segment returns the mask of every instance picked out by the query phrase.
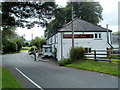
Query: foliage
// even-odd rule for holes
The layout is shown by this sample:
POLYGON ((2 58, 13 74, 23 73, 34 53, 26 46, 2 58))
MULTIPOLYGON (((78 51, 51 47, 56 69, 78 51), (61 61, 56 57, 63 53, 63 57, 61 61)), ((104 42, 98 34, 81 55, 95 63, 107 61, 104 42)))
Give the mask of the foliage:
POLYGON ((69 59, 66 59, 62 60, 58 61, 58 62, 60 66, 64 66, 68 64, 71 64, 71 60, 69 59))
POLYGON ((12 27, 7 28, 3 28, 3 30, 1 30, 2 34, 2 38, 10 38, 8 39, 12 38, 11 39, 15 37, 16 36, 18 35, 15 33, 15 29, 17 28, 10 26, 12 27))
POLYGON ((17 52, 21 52, 19 51, 21 50, 23 45, 24 45, 25 39, 22 37, 16 37, 18 38, 14 39, 14 41, 17 45, 17 52))
MULTIPOLYGON (((73 8, 74 12, 72 13, 74 13, 74 17, 79 17, 84 20, 94 24, 98 24, 100 21, 100 20, 104 19, 102 17, 102 12, 103 8, 102 7, 99 3, 100 2, 77 2, 73 3, 73 8)), ((70 4, 71 6, 72 3, 67 4, 69 5, 70 4)))
POLYGON ((14 39, 2 38, 2 42, 3 50, 4 53, 9 53, 20 52, 20 50, 21 50, 25 40, 23 37, 18 37, 20 36, 16 37, 16 39, 14 39))
POLYGON ((85 58, 85 49, 82 47, 73 47, 75 48, 71 48, 70 53, 70 57, 71 61, 81 60, 85 58))
POLYGON ((2 15, 2 27, 7 28, 11 27, 12 26, 26 27, 30 28, 34 27, 35 24, 41 25, 42 27, 46 26, 47 22, 47 19, 51 19, 51 17, 52 17, 54 13, 53 13, 56 7, 55 3, 53 2, 21 2, 17 1, 15 2, 2 2, 2 11, 1 9, 2 15), (33 18, 33 20, 29 19, 32 18, 33 18))
POLYGON ((46 28, 45 32, 45 36, 48 37, 53 34, 60 28, 64 26, 64 24, 65 24, 71 21, 72 19, 72 11, 71 13, 72 9, 72 4, 73 4, 73 14, 75 19, 77 17, 89 22, 94 24, 98 24, 102 19, 102 9, 103 11, 101 4, 100 6, 99 2, 74 2, 74 3, 67 3, 67 6, 64 8, 58 8, 56 9, 54 15, 55 13, 55 19, 54 19, 50 22, 49 23, 46 28))
POLYGON ((7 40, 3 39, 5 40, 3 46, 3 52, 6 53, 13 53, 17 51, 17 44, 15 42, 5 39, 7 40))
POLYGON ((31 41, 31 46, 33 46, 33 45, 37 47, 38 49, 42 48, 42 45, 45 44, 46 44, 46 40, 39 37, 34 37, 36 38, 31 41))
POLYGON ((120 76, 120 74, 118 70, 119 66, 118 68, 119 64, 107 63, 103 62, 89 61, 91 60, 87 61, 83 60, 85 61, 81 60, 78 60, 80 61, 76 61, 68 65, 65 66, 69 67, 76 68, 85 70, 94 71, 102 73, 111 74, 116 76, 120 76))

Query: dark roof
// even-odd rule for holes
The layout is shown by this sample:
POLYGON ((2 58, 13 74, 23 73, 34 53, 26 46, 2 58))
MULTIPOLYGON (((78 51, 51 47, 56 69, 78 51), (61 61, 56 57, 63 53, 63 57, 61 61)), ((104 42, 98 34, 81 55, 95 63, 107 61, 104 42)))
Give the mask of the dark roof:
MULTIPOLYGON (((59 31, 64 31, 62 32, 66 31, 69 32, 67 31, 72 31, 71 27, 72 29, 72 23, 73 21, 73 28, 75 32, 84 32, 82 31, 87 32, 107 32, 107 29, 97 25, 92 24, 86 21, 79 19, 81 18, 78 18, 74 19, 74 20, 68 23, 58 30, 59 31)), ((113 32, 111 30, 108 31, 113 32)))
MULTIPOLYGON (((107 32, 107 29, 102 27, 98 25, 93 24, 83 20, 79 19, 81 18, 76 18, 72 21, 71 21, 63 26, 63 27, 59 29, 54 33, 47 38, 48 39, 54 35, 58 32, 71 32, 72 31, 71 27, 72 28, 71 26, 73 26, 71 25, 73 21, 73 25, 74 32, 84 32, 82 31, 87 32, 107 32)), ((109 30, 109 32, 112 32, 112 30, 109 30)))

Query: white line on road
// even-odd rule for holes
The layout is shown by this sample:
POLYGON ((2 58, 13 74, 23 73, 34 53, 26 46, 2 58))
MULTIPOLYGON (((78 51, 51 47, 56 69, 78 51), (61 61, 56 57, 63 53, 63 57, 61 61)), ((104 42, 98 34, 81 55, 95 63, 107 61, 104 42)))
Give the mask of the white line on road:
POLYGON ((21 71, 17 68, 15 68, 17 71, 27 79, 38 88, 42 90, 44 90, 42 87, 37 84, 27 76, 21 71))

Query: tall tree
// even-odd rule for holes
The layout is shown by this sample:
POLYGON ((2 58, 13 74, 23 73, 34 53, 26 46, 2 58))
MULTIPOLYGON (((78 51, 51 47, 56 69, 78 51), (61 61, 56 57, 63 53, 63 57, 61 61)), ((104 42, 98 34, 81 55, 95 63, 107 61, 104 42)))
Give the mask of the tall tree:
MULTIPOLYGON (((79 17, 84 20, 94 24, 98 24, 103 18, 102 17, 102 12, 103 8, 102 7, 99 3, 100 2, 76 2, 74 3, 73 4, 73 8, 74 12, 73 12, 75 17, 79 17)), ((71 4, 70 2, 69 4, 71 4)))
POLYGON ((45 27, 47 24, 48 19, 51 19, 53 17, 54 13, 53 13, 56 7, 55 3, 53 2, 32 2, 34 1, 30 2, 19 2, 15 1, 17 2, 4 2, 0 3, 0 18, 2 15, 2 25, 0 25, 0 30, 2 26, 2 31, 1 29, 0 33, 2 33, 2 42, 4 46, 7 40, 8 39, 13 38, 11 37, 17 36, 15 32, 16 27, 24 27, 22 28, 27 27, 29 29, 33 27, 37 24, 38 26, 45 27))
POLYGON ((38 24, 42 26, 42 27, 46 26, 47 23, 47 19, 50 19, 52 16, 56 6, 54 2, 42 2, 44 3, 40 2, 2 2, 2 25, 5 29, 6 28, 13 26, 26 27, 30 28, 34 27, 35 24, 38 24))
POLYGON ((41 49, 43 44, 46 44, 46 40, 39 37, 34 37, 36 38, 32 40, 30 44, 32 45, 30 46, 35 46, 39 49, 41 49))
POLYGON ((101 4, 100 6, 99 2, 72 2, 74 3, 69 2, 65 8, 60 8, 56 9, 55 14, 55 19, 50 22, 47 26, 47 29, 44 31, 46 32, 45 36, 48 37, 52 34, 56 32, 58 28, 59 29, 60 28, 65 24, 71 21, 72 19, 72 4, 73 6, 73 15, 75 19, 77 17, 89 22, 94 24, 98 24, 102 19, 102 9, 103 11, 101 4))

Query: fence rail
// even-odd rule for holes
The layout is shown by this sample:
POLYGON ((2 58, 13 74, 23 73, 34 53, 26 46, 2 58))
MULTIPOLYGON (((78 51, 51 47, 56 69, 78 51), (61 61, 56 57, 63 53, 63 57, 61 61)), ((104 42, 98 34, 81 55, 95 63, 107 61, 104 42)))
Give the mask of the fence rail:
POLYGON ((120 62, 120 53, 117 51, 120 50, 119 48, 109 49, 107 47, 107 50, 92 50, 91 53, 87 53, 85 54, 86 56, 86 60, 90 60, 99 61, 107 61, 111 63, 112 62, 120 62), (118 49, 119 50, 114 50, 114 49, 118 49))

